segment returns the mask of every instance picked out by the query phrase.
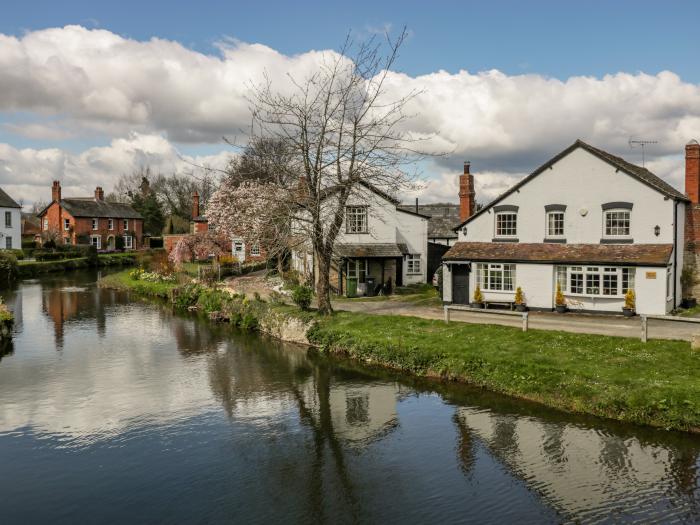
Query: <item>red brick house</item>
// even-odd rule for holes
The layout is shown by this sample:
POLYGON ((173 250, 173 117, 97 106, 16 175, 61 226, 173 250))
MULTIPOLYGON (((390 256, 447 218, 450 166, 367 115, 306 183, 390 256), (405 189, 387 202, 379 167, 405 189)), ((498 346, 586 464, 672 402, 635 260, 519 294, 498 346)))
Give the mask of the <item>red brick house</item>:
POLYGON ((101 251, 115 250, 119 246, 128 250, 141 248, 143 244, 143 217, 128 204, 105 201, 102 187, 96 187, 94 197, 62 198, 60 181, 54 181, 52 188, 52 202, 38 214, 41 224, 41 230, 44 235, 51 233, 55 234, 63 244, 91 244, 101 251), (117 240, 119 237, 123 242, 117 240))
MULTIPOLYGON (((267 254, 264 248, 257 243, 247 246, 243 239, 238 237, 231 239, 230 248, 231 256, 237 259, 242 263, 251 263, 265 261, 267 258, 267 254)), ((201 214, 199 193, 193 193, 192 214, 190 225, 190 234, 203 233, 209 231, 208 219, 201 214)), ((172 234, 164 236, 164 247, 169 254, 173 250, 181 238, 185 237, 187 234, 172 234)))

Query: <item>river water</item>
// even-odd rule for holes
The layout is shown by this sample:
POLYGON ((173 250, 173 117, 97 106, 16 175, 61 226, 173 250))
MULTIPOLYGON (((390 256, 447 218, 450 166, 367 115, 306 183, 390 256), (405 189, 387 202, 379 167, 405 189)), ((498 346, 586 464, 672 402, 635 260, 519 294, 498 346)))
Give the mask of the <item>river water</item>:
POLYGON ((426 382, 321 357, 305 349, 173 313, 167 306, 139 302, 125 293, 97 289, 95 273, 75 273, 25 282, 2 294, 17 317, 16 340, 0 357, 0 523, 399 523, 700 522, 700 437, 566 415, 471 388, 426 382))

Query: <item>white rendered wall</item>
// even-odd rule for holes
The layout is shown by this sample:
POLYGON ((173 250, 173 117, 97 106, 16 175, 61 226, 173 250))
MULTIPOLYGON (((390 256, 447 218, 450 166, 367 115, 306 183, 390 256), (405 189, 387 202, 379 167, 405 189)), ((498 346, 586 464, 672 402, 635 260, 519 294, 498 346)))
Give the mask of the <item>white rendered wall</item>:
MULTIPOLYGON (((498 203, 498 205, 515 205, 519 207, 518 214, 517 237, 520 243, 542 243, 545 237, 546 216, 544 206, 550 204, 567 204, 565 216, 565 236, 567 243, 599 244, 603 234, 603 215, 601 204, 620 201, 633 203, 630 233, 635 243, 673 243, 673 209, 675 201, 624 173, 579 147, 521 188, 498 203), (655 236, 654 227, 660 225, 660 236, 655 236), (580 210, 588 210, 584 217, 580 210)), ((495 213, 491 208, 466 225, 467 235, 460 230, 458 234, 461 241, 491 242, 495 236, 495 213)))
POLYGON ((21 249, 21 210, 18 208, 12 208, 0 207, 0 233, 2 234, 2 238, 0 238, 0 249, 6 249, 6 237, 12 237, 12 249, 21 249), (11 227, 6 229, 5 225, 5 212, 11 212, 11 227))

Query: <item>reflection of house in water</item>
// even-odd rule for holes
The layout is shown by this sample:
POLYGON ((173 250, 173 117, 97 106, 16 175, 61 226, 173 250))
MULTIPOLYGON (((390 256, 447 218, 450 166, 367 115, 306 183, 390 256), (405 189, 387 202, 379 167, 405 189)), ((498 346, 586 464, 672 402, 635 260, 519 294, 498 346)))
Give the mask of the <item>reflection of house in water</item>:
MULTIPOLYGON (((479 441, 515 475, 563 515, 586 516, 592 521, 605 520, 613 509, 628 508, 638 512, 653 500, 655 506, 642 512, 651 512, 673 502, 675 498, 684 494, 692 498, 698 482, 696 463, 700 446, 688 450, 648 443, 592 428, 517 416, 501 415, 492 412, 463 407, 457 410, 456 423, 464 442, 479 441), (687 472, 690 476, 678 476, 678 472, 687 472)), ((474 461, 473 455, 460 453, 462 459, 469 463, 474 461)))
POLYGON ((370 384, 342 384, 334 385, 329 395, 331 416, 334 430, 337 437, 348 442, 359 444, 366 444, 384 436, 398 425, 397 404, 400 393, 400 387, 396 384, 370 384))
POLYGON ((97 288, 89 289, 68 286, 63 288, 50 288, 42 294, 42 310, 52 321, 54 325, 54 335, 57 348, 63 348, 66 325, 86 320, 94 320, 98 334, 102 339, 106 333, 106 321, 105 308, 115 303, 115 297, 111 291, 97 288))

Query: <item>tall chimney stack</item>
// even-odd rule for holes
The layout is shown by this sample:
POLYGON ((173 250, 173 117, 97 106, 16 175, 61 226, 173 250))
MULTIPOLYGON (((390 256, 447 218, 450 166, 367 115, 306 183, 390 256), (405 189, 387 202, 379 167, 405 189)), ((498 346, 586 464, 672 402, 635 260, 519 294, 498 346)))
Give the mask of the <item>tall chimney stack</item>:
POLYGON ((61 200, 61 188, 60 181, 53 181, 52 190, 52 202, 55 201, 57 202, 61 200))
POLYGON ((196 218, 200 216, 200 198, 198 192, 195 191, 192 196, 193 200, 192 207, 192 219, 196 218))
POLYGON ((102 188, 102 187, 97 186, 95 190, 95 200, 98 201, 103 201, 104 199, 104 192, 102 188))
POLYGON ((697 140, 692 140, 685 146, 685 191, 692 203, 697 205, 700 201, 700 145, 697 140))
POLYGON ((460 210, 460 220, 463 222, 473 215, 475 211, 475 195, 474 180, 473 176, 470 172, 470 162, 464 162, 464 171, 462 175, 460 175, 459 186, 460 210))

